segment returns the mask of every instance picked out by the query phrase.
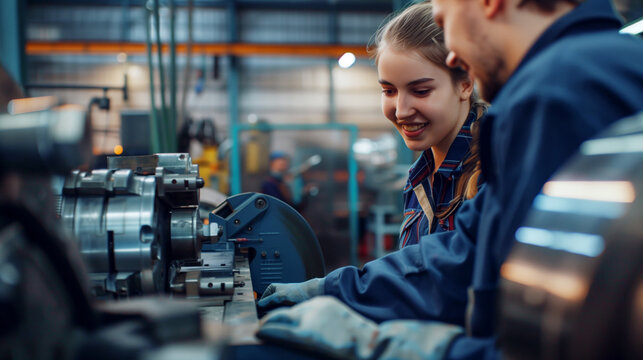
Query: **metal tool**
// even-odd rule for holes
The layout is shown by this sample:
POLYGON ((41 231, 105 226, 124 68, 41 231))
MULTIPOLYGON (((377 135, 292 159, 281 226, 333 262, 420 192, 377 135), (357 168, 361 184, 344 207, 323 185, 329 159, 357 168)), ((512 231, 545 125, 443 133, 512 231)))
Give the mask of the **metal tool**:
POLYGON ((201 243, 204 239, 213 238, 209 227, 204 228, 197 215, 198 189, 203 186, 203 181, 198 176, 198 167, 192 164, 187 154, 159 154, 149 156, 108 158, 108 169, 94 170, 90 172, 75 171, 65 179, 58 210, 64 226, 73 232, 77 239, 81 254, 90 270, 93 284, 93 292, 98 296, 129 296, 139 294, 163 292, 167 290, 167 277, 171 267, 177 266, 176 261, 199 258, 201 243))
POLYGON ((203 251, 213 251, 233 245, 248 254, 254 289, 260 295, 271 282, 301 282, 314 277, 323 277, 325 273, 324 261, 315 234, 302 216, 290 206, 274 197, 256 193, 244 193, 229 198, 212 211, 209 217, 210 224, 217 224, 221 230, 220 238, 230 244, 204 244, 203 251))

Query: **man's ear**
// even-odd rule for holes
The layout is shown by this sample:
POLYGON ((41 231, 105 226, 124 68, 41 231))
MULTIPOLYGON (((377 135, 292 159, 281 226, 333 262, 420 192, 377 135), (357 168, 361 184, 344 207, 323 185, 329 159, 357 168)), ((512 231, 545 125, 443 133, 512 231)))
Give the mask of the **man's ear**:
POLYGON ((458 87, 461 101, 464 101, 469 100, 474 89, 474 82, 469 78, 466 79, 468 80, 461 81, 459 82, 458 87))
POLYGON ((484 10, 484 13, 487 18, 492 18, 498 15, 504 8, 507 4, 506 5, 506 0, 479 0, 484 10))

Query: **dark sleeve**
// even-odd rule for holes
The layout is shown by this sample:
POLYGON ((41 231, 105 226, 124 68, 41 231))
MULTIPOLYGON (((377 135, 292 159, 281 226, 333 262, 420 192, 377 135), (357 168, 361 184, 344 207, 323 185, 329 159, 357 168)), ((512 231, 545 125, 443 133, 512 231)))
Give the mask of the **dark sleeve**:
POLYGON ((261 189, 261 193, 272 196, 281 200, 284 201, 284 197, 279 188, 277 184, 272 181, 268 180, 265 180, 262 184, 261 189))
POLYGON ((395 319, 414 319, 437 320, 463 326, 467 301, 467 289, 471 282, 471 275, 474 257, 474 240, 485 188, 477 196, 463 204, 456 218, 456 230, 424 236, 417 245, 412 245, 366 264, 363 269, 348 267, 338 269, 327 275, 325 283, 325 293, 338 298, 363 315, 378 322, 395 319))
POLYGON ((449 348, 444 360, 487 360, 500 359, 501 357, 496 345, 496 337, 480 338, 461 336, 453 341, 449 348))

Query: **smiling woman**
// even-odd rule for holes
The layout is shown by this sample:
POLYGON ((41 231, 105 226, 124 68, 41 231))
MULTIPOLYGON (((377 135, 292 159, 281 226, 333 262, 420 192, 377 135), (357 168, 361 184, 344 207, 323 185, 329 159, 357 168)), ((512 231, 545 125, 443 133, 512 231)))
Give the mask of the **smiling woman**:
POLYGON ((484 105, 478 101, 473 88, 473 83, 466 72, 459 68, 450 68, 445 64, 448 52, 445 46, 442 31, 432 20, 432 4, 422 3, 410 7, 390 20, 376 33, 374 42, 369 50, 375 59, 382 91, 382 111, 399 132, 408 148, 422 153, 409 170, 409 177, 404 190, 404 219, 400 235, 400 247, 416 243, 421 236, 434 232, 454 230, 453 216, 463 200, 474 196, 479 186, 478 176, 480 172, 475 142, 476 120, 484 114, 484 105))

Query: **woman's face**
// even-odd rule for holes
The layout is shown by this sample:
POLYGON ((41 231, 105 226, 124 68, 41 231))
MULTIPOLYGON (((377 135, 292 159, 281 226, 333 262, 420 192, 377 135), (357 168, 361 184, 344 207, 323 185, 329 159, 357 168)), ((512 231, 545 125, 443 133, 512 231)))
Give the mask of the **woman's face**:
POLYGON ((408 148, 414 151, 423 151, 435 146, 445 145, 446 150, 461 126, 461 102, 468 100, 468 93, 460 86, 454 86, 449 73, 444 69, 427 60, 415 51, 409 52, 397 51, 385 46, 380 52, 377 64, 379 79, 382 89, 382 110, 384 114, 394 125, 403 138, 408 148))

